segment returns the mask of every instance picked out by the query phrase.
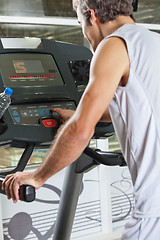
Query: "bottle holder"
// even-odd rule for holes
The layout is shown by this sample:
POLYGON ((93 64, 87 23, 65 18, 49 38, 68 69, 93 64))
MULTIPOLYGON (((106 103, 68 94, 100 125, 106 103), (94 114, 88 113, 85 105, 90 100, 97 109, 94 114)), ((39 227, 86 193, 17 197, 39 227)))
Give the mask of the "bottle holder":
POLYGON ((5 121, 4 117, 3 116, 0 120, 0 135, 1 135, 6 131, 8 127, 6 122, 5 121))

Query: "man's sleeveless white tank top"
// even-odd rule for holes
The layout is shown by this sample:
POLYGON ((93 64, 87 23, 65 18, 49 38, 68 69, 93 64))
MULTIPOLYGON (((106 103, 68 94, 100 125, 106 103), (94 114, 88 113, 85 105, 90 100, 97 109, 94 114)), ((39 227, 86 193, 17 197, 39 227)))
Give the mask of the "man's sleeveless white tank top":
POLYGON ((159 34, 150 31, 134 24, 125 24, 115 32, 108 37, 116 36, 121 38, 125 41, 127 48, 130 61, 130 71, 127 85, 124 87, 119 86, 116 91, 113 99, 110 104, 109 109, 115 130, 120 143, 121 149, 129 168, 134 186, 134 194, 135 204, 133 214, 134 217, 139 218, 143 218, 160 217, 160 38, 159 34))

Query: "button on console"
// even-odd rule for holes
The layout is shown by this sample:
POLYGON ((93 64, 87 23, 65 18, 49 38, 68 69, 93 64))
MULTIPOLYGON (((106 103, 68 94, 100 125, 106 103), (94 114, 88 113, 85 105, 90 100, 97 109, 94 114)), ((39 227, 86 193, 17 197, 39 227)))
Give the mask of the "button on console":
POLYGON ((46 120, 42 120, 43 125, 46 127, 56 127, 56 121, 53 119, 44 119, 46 120))

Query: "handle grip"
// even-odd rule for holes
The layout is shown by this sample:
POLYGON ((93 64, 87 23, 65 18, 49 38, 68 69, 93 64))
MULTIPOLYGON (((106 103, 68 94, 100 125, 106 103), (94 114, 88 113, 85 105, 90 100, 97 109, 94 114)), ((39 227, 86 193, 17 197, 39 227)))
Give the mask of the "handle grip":
POLYGON ((35 192, 35 188, 33 186, 27 185, 22 185, 19 190, 19 197, 21 201, 30 202, 34 201, 35 199, 36 194, 35 192))
MULTIPOLYGON (((19 199, 22 201, 27 202, 31 202, 35 200, 36 195, 35 188, 33 186, 27 185, 22 185, 19 190, 19 199)), ((0 176, 0 192, 4 194, 5 194, 5 191, 2 190, 2 183, 5 177, 6 176, 0 176)))

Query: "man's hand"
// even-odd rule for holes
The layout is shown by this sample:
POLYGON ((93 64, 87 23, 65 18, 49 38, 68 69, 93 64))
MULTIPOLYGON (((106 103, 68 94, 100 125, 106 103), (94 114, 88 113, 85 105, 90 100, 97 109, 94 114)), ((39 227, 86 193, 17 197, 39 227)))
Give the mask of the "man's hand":
POLYGON ((5 190, 6 194, 9 200, 10 199, 12 198, 14 203, 16 203, 19 199, 19 190, 20 186, 25 185, 30 185, 37 189, 43 185, 43 183, 38 183, 38 181, 36 181, 34 177, 34 173, 22 172, 16 172, 18 173, 7 175, 6 177, 2 184, 2 190, 5 190))
POLYGON ((60 119, 61 122, 65 122, 70 119, 73 115, 75 111, 73 110, 67 109, 55 108, 51 108, 50 110, 59 114, 61 118, 60 119))

